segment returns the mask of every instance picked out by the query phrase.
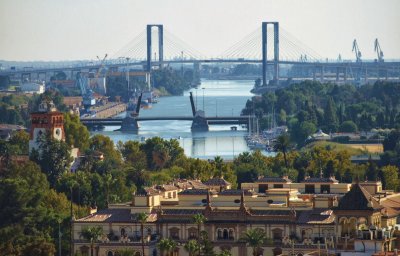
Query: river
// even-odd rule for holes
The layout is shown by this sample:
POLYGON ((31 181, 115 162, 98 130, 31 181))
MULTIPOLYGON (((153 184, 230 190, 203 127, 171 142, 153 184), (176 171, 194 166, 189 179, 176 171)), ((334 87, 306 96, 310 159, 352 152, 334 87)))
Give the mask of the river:
MULTIPOLYGON (((140 128, 137 134, 119 132, 115 131, 116 127, 106 127, 101 131, 92 132, 92 134, 101 134, 109 136, 114 142, 132 140, 142 141, 147 138, 157 136, 167 139, 177 139, 187 156, 204 159, 211 159, 216 156, 220 156, 226 160, 232 159, 239 154, 245 151, 250 151, 244 138, 248 133, 246 129, 237 125, 237 132, 230 129, 231 125, 210 125, 210 131, 206 132, 191 132, 191 121, 148 121, 144 122, 140 122, 140 128)), ((189 96, 189 92, 192 91, 197 109, 205 109, 206 116, 225 116, 232 115, 236 116, 240 114, 246 103, 253 95, 250 91, 253 87, 255 81, 243 80, 203 80, 198 89, 193 89, 185 92, 183 96, 177 96, 161 97, 158 104, 153 104, 152 109, 141 109, 140 116, 146 117, 155 116, 192 116, 189 96)))

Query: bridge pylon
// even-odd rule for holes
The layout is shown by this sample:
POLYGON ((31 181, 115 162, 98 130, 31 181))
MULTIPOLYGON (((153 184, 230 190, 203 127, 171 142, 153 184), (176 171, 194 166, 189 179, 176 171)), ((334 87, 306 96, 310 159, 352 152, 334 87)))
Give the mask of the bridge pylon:
POLYGON ((268 34, 268 25, 273 25, 274 33, 274 42, 273 47, 274 51, 273 56, 273 83, 274 85, 278 85, 279 81, 279 22, 262 22, 262 73, 263 81, 262 79, 263 84, 261 85, 266 86, 267 84, 267 70, 268 62, 267 64, 268 58, 268 42, 267 38, 268 34))
POLYGON ((152 27, 156 27, 158 31, 158 45, 159 49, 158 60, 160 64, 160 67, 162 67, 163 57, 163 25, 159 24, 151 24, 147 25, 147 71, 151 71, 152 48, 152 27))

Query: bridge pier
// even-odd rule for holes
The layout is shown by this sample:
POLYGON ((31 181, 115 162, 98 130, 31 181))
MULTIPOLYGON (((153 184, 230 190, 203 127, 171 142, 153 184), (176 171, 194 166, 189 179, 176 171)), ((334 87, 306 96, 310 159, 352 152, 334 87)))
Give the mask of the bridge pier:
POLYGON ((208 131, 209 129, 209 125, 207 119, 205 118, 204 111, 198 110, 200 111, 197 111, 193 119, 192 123, 191 130, 196 132, 197 131, 208 131))
POLYGON ((136 132, 138 131, 140 126, 139 125, 138 121, 133 117, 127 116, 122 121, 122 122, 121 126, 120 131, 127 132, 136 132))

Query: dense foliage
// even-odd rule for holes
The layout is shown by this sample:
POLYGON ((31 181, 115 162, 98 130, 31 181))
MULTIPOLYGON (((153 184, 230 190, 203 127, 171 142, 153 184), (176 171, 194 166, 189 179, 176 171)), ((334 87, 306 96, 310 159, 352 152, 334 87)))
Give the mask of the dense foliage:
MULTIPOLYGON (((161 69, 153 70, 151 74, 151 84, 152 88, 157 90, 161 93, 165 95, 179 95, 183 94, 184 90, 190 89, 192 85, 198 83, 198 79, 192 69, 183 71, 185 72, 178 71, 168 67, 166 67, 161 69)), ((115 77, 107 77, 107 95, 113 99, 117 96, 121 96, 123 100, 128 101, 129 97, 127 82, 126 76, 119 76, 115 77)), ((143 78, 130 76, 129 81, 129 86, 132 91, 138 92, 148 90, 147 84, 143 78)))
POLYGON ((318 129, 322 129, 325 133, 338 132, 368 131, 373 128, 396 128, 400 127, 400 84, 382 81, 378 81, 374 84, 358 87, 350 85, 323 84, 319 82, 307 81, 298 84, 294 84, 284 88, 255 97, 247 102, 245 109, 241 112, 244 114, 255 114, 261 121, 262 128, 266 128, 271 126, 271 114, 275 112, 275 119, 279 125, 288 125, 290 130, 292 140, 301 145, 302 145, 309 135, 313 133, 318 129))

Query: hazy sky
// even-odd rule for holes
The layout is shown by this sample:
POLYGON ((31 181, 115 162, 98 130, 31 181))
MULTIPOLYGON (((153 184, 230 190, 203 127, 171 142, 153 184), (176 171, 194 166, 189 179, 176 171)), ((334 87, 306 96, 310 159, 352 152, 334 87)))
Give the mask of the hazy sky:
POLYGON ((356 38, 365 58, 375 58, 373 46, 374 39, 378 37, 386 58, 400 58, 400 0, 394 0, 240 0, 141 0, 0 0, 0 60, 63 60, 94 59, 107 53, 112 55, 145 29, 146 24, 158 23, 163 24, 165 28, 194 48, 209 56, 215 56, 225 50, 261 25, 261 21, 279 21, 281 26, 306 45, 325 57, 336 58, 340 52, 344 58, 354 58, 351 50, 353 38, 356 38))

